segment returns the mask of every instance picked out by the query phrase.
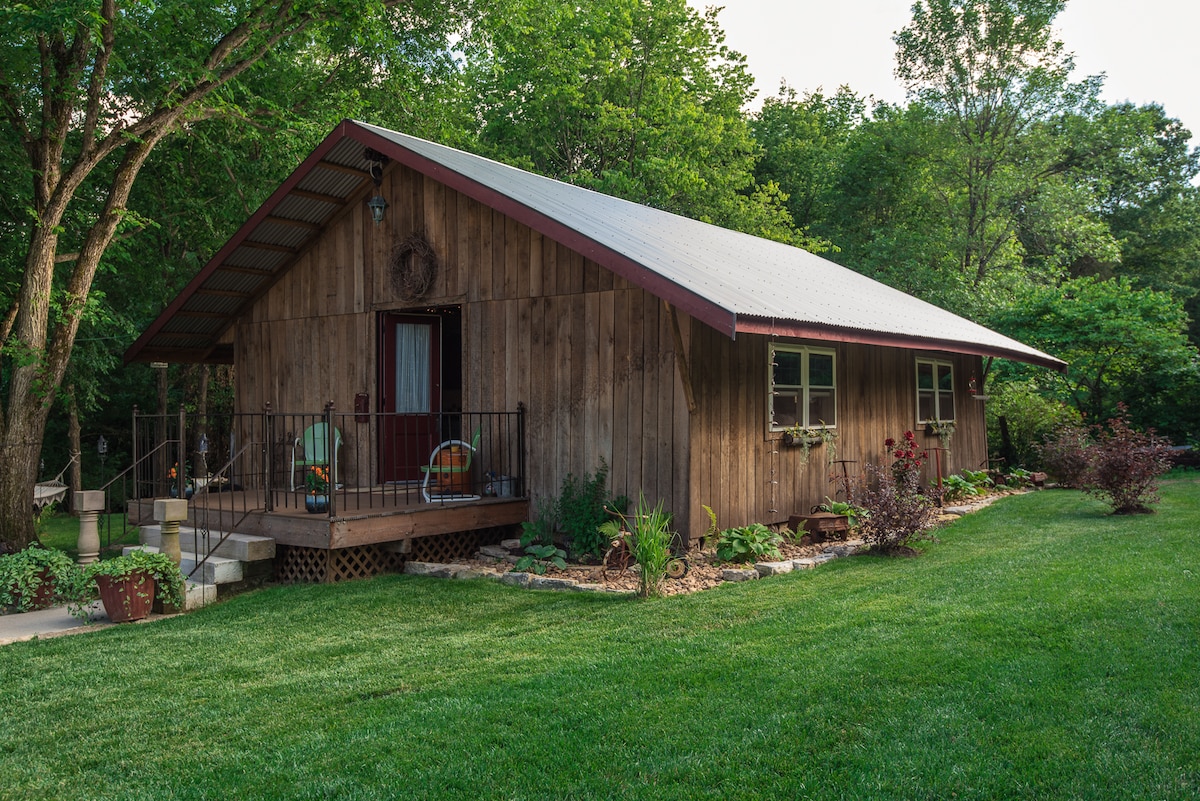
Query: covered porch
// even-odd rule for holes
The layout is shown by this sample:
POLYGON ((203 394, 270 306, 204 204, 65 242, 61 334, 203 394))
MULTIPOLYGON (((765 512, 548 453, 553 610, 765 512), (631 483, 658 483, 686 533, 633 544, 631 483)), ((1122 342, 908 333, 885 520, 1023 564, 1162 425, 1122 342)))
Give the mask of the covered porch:
POLYGON ((180 411, 171 415, 133 415, 133 463, 127 474, 125 504, 131 526, 153 525, 154 498, 184 498, 189 502, 181 545, 188 550, 188 535, 218 544, 231 534, 270 538, 280 547, 275 570, 282 580, 331 580, 368 575, 394 567, 412 554, 454 558, 507 535, 530 514, 525 484, 525 412, 463 412, 428 414, 339 412, 329 405, 319 413, 279 413, 267 408, 260 413, 207 416, 180 411), (340 560, 355 566, 348 570, 327 568, 340 560))

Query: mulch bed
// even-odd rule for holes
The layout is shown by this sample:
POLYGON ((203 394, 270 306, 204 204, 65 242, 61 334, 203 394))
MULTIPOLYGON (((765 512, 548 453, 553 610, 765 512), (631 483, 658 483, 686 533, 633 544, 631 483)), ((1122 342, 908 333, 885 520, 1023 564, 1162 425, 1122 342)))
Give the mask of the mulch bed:
MULTIPOLYGON (((722 583, 722 570, 733 567, 753 569, 753 564, 735 565, 727 563, 718 564, 712 551, 700 552, 692 551, 687 558, 689 568, 686 575, 678 579, 665 579, 663 586, 663 595, 676 595, 710 589, 722 583)), ((569 564, 565 570, 549 566, 544 575, 549 578, 571 579, 581 583, 602 585, 606 591, 637 591, 640 579, 636 570, 607 570, 601 565, 585 565, 569 564)), ((831 546, 841 544, 835 541, 809 545, 802 545, 786 542, 780 546, 782 557, 778 562, 817 556, 831 546)), ((468 560, 455 560, 455 565, 462 565, 478 570, 498 572, 507 572, 512 565, 485 558, 468 560)))

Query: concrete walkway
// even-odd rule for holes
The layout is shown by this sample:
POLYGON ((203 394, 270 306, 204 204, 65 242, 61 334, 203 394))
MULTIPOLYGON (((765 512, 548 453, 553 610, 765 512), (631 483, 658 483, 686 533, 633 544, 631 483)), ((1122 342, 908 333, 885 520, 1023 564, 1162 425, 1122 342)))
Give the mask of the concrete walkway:
POLYGON ((92 623, 88 625, 69 614, 65 606, 23 613, 0 615, 0 645, 6 645, 14 642, 93 630, 113 624, 105 613, 101 604, 97 601, 92 604, 92 623))

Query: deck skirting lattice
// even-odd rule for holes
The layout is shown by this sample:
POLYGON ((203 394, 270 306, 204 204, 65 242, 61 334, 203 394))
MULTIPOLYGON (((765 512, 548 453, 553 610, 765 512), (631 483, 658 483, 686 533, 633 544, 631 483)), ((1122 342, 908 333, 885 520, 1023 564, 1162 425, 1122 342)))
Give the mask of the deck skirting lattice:
POLYGON ((412 550, 407 556, 410 561, 444 563, 472 557, 482 544, 487 544, 491 539, 491 528, 471 531, 456 532, 419 538, 412 540, 412 550))
POLYGON ((397 572, 403 569, 405 559, 403 555, 390 552, 379 545, 366 545, 333 550, 279 544, 275 563, 276 579, 282 583, 332 583, 355 579, 368 578, 387 572, 397 572))

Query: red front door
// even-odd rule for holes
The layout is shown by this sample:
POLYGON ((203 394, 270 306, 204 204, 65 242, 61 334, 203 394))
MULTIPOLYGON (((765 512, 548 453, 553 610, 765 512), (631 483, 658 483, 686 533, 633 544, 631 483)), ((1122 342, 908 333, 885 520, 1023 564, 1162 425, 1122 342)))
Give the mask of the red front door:
POLYGON ((380 464, 382 481, 415 481, 421 478, 420 467, 427 464, 431 453, 440 441, 441 381, 441 320, 435 316, 387 313, 381 316, 380 410, 383 414, 380 429, 380 464))

